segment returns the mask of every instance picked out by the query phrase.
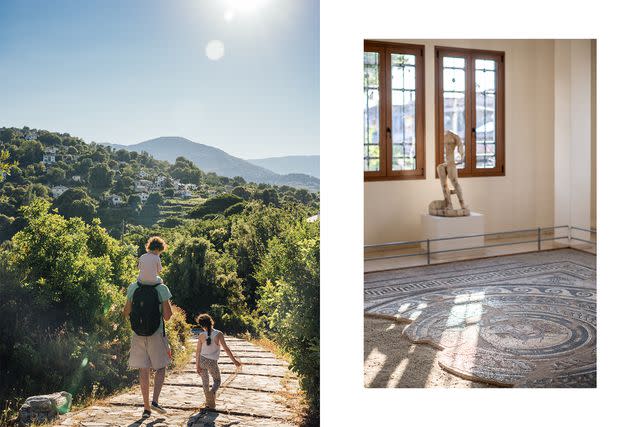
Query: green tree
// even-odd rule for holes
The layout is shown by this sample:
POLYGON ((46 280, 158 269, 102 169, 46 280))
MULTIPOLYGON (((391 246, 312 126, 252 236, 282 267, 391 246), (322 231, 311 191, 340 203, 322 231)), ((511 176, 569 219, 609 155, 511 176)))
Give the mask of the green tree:
POLYGON ((90 158, 83 158, 77 165, 76 170, 77 174, 84 176, 88 175, 89 171, 93 166, 93 160, 90 158))
POLYGON ((156 207, 162 204, 163 200, 162 196, 158 193, 151 193, 148 198, 146 202, 146 205, 152 206, 156 206, 156 207))
POLYGON ((17 139, 18 135, 15 129, 11 128, 2 128, 2 130, 0 130, 0 141, 7 143, 11 142, 15 139, 17 139))
POLYGON ((66 191, 54 201, 54 205, 58 210, 60 214, 64 215, 67 218, 78 217, 89 223, 96 216, 97 208, 96 202, 81 188, 73 188, 66 191))
POLYGON ((226 321, 230 323, 232 317, 242 318, 246 313, 241 281, 236 275, 234 261, 228 255, 220 254, 214 250, 209 242, 202 238, 185 238, 177 243, 170 256, 171 260, 164 277, 172 290, 174 301, 184 309, 191 318, 202 312, 207 312, 214 303, 224 306, 227 317, 226 321))
POLYGON ((89 183, 93 189, 98 190, 105 190, 110 188, 113 184, 114 172, 108 168, 108 164, 100 163, 90 168, 89 173, 89 183))
POLYGON ((113 189, 113 192, 118 193, 125 193, 127 194, 131 192, 134 185, 134 180, 128 176, 122 176, 118 179, 117 179, 113 189))
POLYGON ((129 197, 128 202, 129 206, 134 209, 139 209, 141 205, 141 199, 138 195, 134 194, 129 197))
POLYGON ((62 145, 62 140, 59 135, 51 132, 43 132, 45 133, 41 133, 38 137, 38 140, 44 144, 46 146, 58 146, 62 145))
POLYGON ((12 165, 8 162, 9 156, 9 152, 5 150, 0 150, 0 182, 4 181, 5 175, 5 174, 9 174, 12 165))
POLYGON ((203 173, 194 163, 187 159, 183 157, 177 157, 175 163, 175 164, 170 167, 169 171, 172 177, 179 180, 183 183, 190 183, 200 185, 203 179, 203 173))
POLYGON ((256 198, 262 202, 267 205, 272 205, 277 207, 280 206, 278 194, 275 189, 271 188, 267 188, 259 191, 256 194, 256 198))
POLYGON ((29 140, 21 143, 17 151, 17 156, 21 165, 26 165, 39 162, 43 160, 44 148, 42 144, 38 141, 29 140))
POLYGON ((57 185, 62 184, 65 180, 65 171, 59 167, 54 166, 48 168, 45 177, 45 181, 51 185, 57 185))

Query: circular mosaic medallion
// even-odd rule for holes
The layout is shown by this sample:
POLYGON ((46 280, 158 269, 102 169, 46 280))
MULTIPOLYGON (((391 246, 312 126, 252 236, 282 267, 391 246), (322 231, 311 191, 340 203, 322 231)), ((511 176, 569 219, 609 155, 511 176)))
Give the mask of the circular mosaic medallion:
POLYGON ((412 321, 402 332, 413 342, 429 344, 441 350, 438 361, 442 368, 465 378, 506 386, 527 386, 566 387, 595 386, 596 305, 594 291, 568 287, 524 286, 520 284, 463 289, 458 288, 447 295, 442 293, 421 296, 418 303, 415 296, 411 297, 412 305, 402 298, 384 304, 379 309, 389 314, 399 307, 406 307, 401 316, 412 321))

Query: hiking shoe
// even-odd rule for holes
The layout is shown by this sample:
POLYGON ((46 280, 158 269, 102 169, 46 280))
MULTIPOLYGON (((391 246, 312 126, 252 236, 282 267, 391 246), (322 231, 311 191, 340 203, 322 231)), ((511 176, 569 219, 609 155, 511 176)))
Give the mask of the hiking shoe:
POLYGON ((151 409, 163 414, 165 414, 167 411, 156 402, 152 402, 151 405, 151 409))
POLYGON ((144 419, 148 418, 152 415, 151 414, 150 410, 145 409, 143 412, 142 417, 144 419))

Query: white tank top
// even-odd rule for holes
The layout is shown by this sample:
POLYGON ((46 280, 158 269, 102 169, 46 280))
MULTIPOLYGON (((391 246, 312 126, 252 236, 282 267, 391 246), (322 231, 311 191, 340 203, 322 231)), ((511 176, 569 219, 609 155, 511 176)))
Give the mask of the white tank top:
POLYGON ((207 346, 207 340, 206 342, 207 334, 206 330, 199 335, 204 336, 204 340, 201 349, 201 355, 209 359, 215 360, 219 360, 220 350, 220 345, 216 343, 215 337, 221 332, 213 328, 211 335, 211 344, 207 346))

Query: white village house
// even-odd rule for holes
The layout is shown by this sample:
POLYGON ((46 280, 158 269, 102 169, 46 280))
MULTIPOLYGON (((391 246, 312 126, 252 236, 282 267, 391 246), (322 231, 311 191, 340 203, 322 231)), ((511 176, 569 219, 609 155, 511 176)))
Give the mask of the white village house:
POLYGON ((55 186, 51 188, 51 191, 54 198, 57 198, 69 189, 69 188, 65 186, 59 185, 60 186, 55 186))
POLYGON ((181 189, 176 193, 179 197, 184 198, 189 198, 193 197, 193 195, 190 190, 185 189, 181 189))
POLYGON ((112 194, 107 197, 107 199, 110 204, 116 207, 121 206, 124 202, 124 201, 120 195, 114 194, 112 194))
POLYGON ((43 160, 42 160, 45 165, 50 164, 55 164, 56 162, 57 147, 45 147, 43 156, 43 160))

